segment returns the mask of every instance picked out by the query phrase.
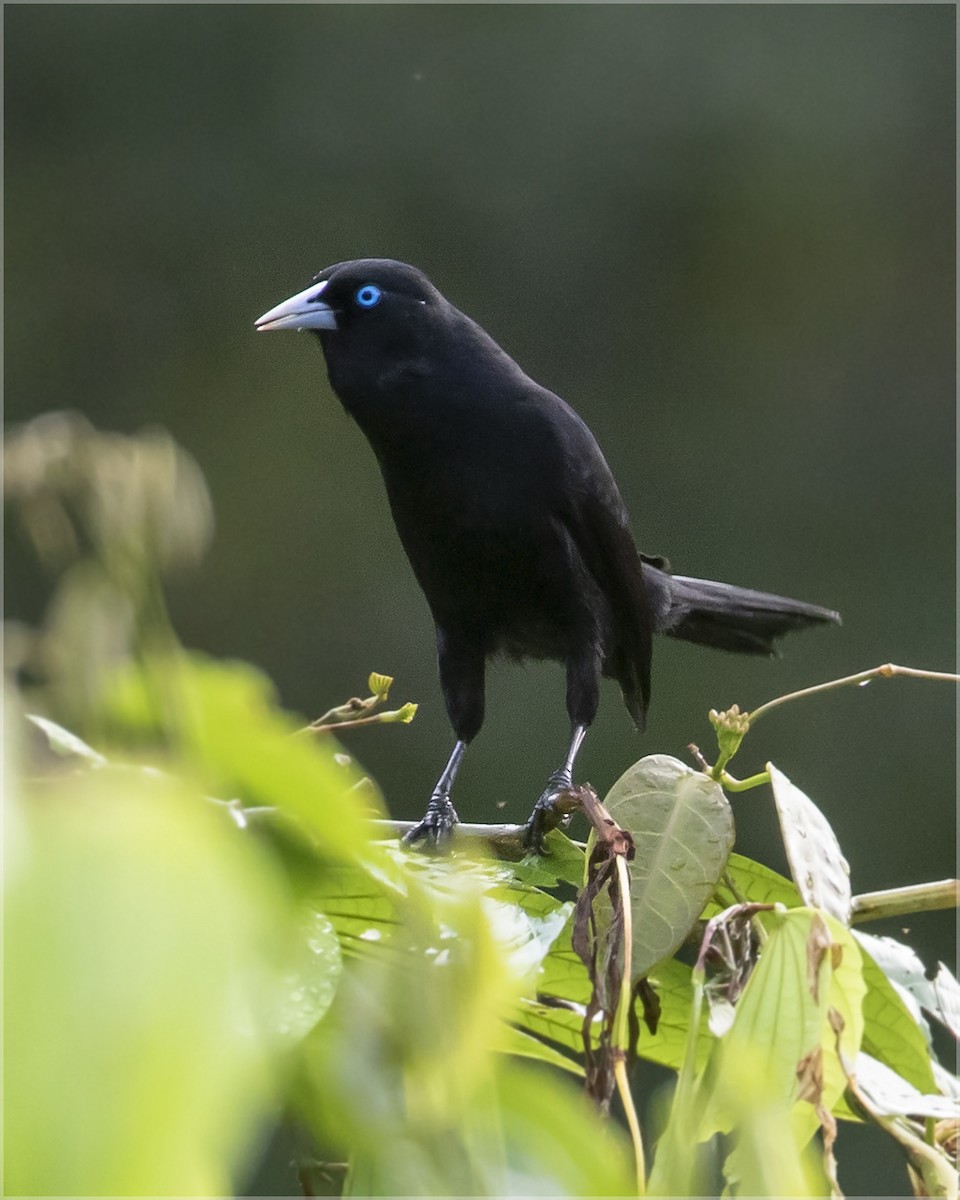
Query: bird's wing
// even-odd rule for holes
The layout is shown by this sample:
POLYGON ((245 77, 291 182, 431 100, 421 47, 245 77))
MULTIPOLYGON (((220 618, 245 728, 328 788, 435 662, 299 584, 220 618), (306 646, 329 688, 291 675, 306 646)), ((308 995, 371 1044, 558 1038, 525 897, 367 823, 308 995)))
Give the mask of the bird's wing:
POLYGON ((653 620, 641 563, 630 531, 601 500, 592 496, 582 498, 566 522, 581 557, 609 603, 612 616, 614 642, 608 649, 608 669, 621 685, 625 705, 639 729, 643 730, 650 694, 653 620))
POLYGON ((554 485, 551 490, 556 514, 568 531, 586 567, 610 605, 614 642, 606 647, 609 672, 620 682, 626 707, 641 731, 650 698, 650 674, 654 618, 642 563, 629 527, 626 509, 608 464, 587 425, 564 403, 555 397, 547 408, 544 435, 553 445, 554 485))

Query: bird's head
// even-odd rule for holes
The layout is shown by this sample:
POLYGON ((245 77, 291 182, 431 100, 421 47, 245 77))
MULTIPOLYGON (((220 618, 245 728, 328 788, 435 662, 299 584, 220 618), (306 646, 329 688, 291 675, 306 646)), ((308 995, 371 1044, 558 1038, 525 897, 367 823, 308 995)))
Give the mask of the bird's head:
POLYGON ((329 266, 315 276, 311 285, 267 311, 255 323, 259 331, 291 329, 316 333, 321 343, 333 386, 346 404, 357 394, 365 395, 421 364, 435 351, 439 334, 456 312, 419 269, 392 259, 357 259, 329 266))
POLYGON ((309 286, 275 306, 255 321, 258 331, 289 329, 316 333, 323 348, 331 383, 345 405, 357 415, 357 407, 377 395, 392 395, 407 382, 418 381, 422 395, 426 380, 433 380, 446 397, 460 389, 464 378, 476 380, 490 371, 520 371, 513 362, 482 329, 447 301, 420 269, 394 260, 367 258, 338 263, 321 271, 309 286))
POLYGON ((354 335, 360 333, 372 338, 394 328, 421 322, 425 316, 424 309, 444 305, 443 297, 420 270, 403 263, 388 259, 360 259, 332 265, 319 272, 308 287, 285 300, 261 316, 255 323, 259 331, 287 329, 354 335))

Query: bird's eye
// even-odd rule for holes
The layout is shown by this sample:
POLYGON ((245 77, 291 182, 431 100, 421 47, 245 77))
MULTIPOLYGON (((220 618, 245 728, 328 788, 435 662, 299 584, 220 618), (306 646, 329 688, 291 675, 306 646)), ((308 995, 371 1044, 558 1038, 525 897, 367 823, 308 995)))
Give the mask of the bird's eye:
POLYGON ((382 298, 382 290, 377 286, 369 283, 360 287, 355 294, 355 298, 358 305, 363 308, 371 308, 377 305, 382 298))

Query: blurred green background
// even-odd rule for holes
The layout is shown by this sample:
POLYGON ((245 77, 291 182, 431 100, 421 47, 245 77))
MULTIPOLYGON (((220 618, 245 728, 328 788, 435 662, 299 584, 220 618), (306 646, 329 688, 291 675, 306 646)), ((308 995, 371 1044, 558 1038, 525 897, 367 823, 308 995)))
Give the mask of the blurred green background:
MULTIPOLYGON (((452 743, 436 683, 431 621, 393 530, 373 456, 332 395, 313 339, 254 335, 253 320, 332 261, 377 254, 416 262, 532 374, 572 403, 593 428, 620 482, 642 548, 669 556, 678 571, 774 590, 841 609, 844 627, 790 639, 779 661, 740 659, 668 642, 657 647, 652 721, 641 743, 609 684, 600 718, 581 755, 581 775, 603 791, 644 751, 686 756, 691 739, 712 753, 708 707, 753 706, 779 693, 889 661, 951 671, 955 664, 954 269, 955 10, 952 5, 732 6, 23 6, 6 7, 6 421, 55 408, 79 408, 99 426, 130 431, 159 422, 196 456, 212 488, 219 530, 206 564, 172 590, 174 620, 186 644, 254 661, 274 678, 286 705, 313 716, 361 689, 371 668, 396 675, 395 699, 422 702, 414 725, 354 732, 348 744, 380 781, 396 815, 418 816, 452 743)), ((948 685, 892 681, 796 704, 764 720, 735 764, 746 775, 771 759, 824 808, 844 845, 858 892, 954 874, 955 696, 948 685)), ((490 673, 487 723, 457 783, 461 816, 523 819, 566 744, 561 667, 503 667, 490 673)), ((49 586, 16 536, 7 538, 7 616, 38 622, 49 586)), ((756 791, 736 799, 740 850, 782 868, 770 802, 756 791)), ((911 921, 914 942, 927 960, 953 946, 951 914, 911 921)))

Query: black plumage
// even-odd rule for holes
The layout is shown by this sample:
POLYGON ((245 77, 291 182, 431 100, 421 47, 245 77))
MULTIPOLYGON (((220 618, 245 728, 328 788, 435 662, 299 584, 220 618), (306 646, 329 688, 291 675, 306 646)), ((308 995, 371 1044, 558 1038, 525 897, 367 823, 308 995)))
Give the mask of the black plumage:
POLYGON ((457 743, 414 838, 442 836, 456 820, 449 793, 465 748, 484 723, 484 664, 494 654, 559 660, 566 665, 566 702, 574 733, 564 765, 551 777, 535 812, 571 783, 574 758, 598 708, 600 676, 617 679, 630 715, 641 730, 650 698, 651 645, 654 632, 740 652, 771 654, 776 637, 804 626, 839 620, 832 611, 779 596, 672 574, 666 561, 637 553, 623 500, 599 446, 585 423, 564 401, 529 378, 481 327, 447 301, 418 269, 392 260, 363 259, 329 266, 305 289, 260 317, 258 329, 307 329, 319 335, 333 390, 363 431, 379 461, 395 525, 436 624, 440 682, 457 743))

